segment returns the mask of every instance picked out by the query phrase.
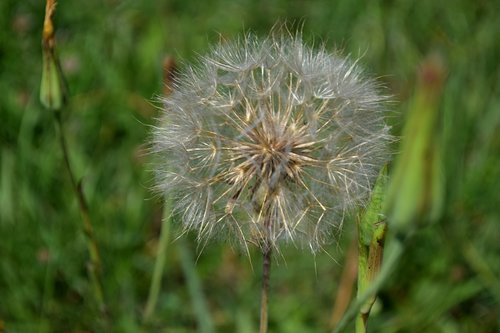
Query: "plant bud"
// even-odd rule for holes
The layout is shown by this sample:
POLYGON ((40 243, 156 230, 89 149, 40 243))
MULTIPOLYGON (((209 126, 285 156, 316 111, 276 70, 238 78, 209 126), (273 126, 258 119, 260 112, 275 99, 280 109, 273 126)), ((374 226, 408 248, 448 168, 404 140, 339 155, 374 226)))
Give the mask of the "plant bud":
POLYGON ((428 58, 421 67, 419 80, 413 100, 410 106, 403 134, 401 153, 396 161, 387 196, 387 213, 391 227, 398 231, 405 231, 416 222, 422 220, 434 220, 438 218, 441 212, 443 197, 443 182, 440 139, 438 126, 439 122, 439 102, 445 75, 444 67, 439 58, 428 58))

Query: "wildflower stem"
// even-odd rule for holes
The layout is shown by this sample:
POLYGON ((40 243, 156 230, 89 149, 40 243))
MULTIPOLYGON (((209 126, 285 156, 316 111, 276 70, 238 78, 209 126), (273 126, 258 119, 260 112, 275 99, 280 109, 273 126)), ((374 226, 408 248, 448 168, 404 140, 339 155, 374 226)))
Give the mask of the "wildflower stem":
POLYGON ((193 310, 197 320, 199 328, 199 332, 206 333, 210 333, 214 332, 214 328, 209 309, 208 308, 206 299, 203 291, 202 284, 196 270, 195 262, 190 249, 184 239, 180 238, 177 243, 179 247, 177 247, 182 268, 188 289, 192 302, 193 310))
POLYGON ((83 229, 84 232, 90 259, 87 265, 87 268, 90 280, 94 290, 94 295, 99 306, 101 313, 105 314, 106 310, 100 277, 102 267, 99 253, 97 243, 94 236, 93 229, 86 200, 80 182, 77 181, 71 167, 68 150, 64 134, 64 133, 60 110, 55 113, 55 120, 64 161, 65 167, 69 175, 72 187, 78 202, 79 209, 82 217, 83 229))
MULTIPOLYGON (((158 299, 161 288, 161 282, 167 255, 167 246, 170 238, 171 208, 171 200, 167 199, 163 207, 161 231, 160 236, 153 274, 153 277, 151 282, 147 301, 143 316, 144 323, 148 323, 154 312, 158 299)), ((165 57, 163 65, 163 75, 164 95, 166 96, 171 94, 173 86, 175 70, 175 60, 171 57, 165 57)))
POLYGON ((168 199, 163 209, 163 220, 159 242, 158 246, 158 250, 153 273, 153 277, 151 283, 150 288, 143 319, 147 323, 151 318, 154 312, 157 302, 161 287, 161 282, 167 255, 167 247, 170 236, 170 218, 171 211, 169 201, 168 199))
MULTIPOLYGON (((377 277, 381 267, 383 251, 387 228, 387 225, 383 220, 377 224, 369 246, 365 246, 360 236, 359 238, 358 257, 359 263, 358 272, 358 297, 361 297, 371 284, 373 280, 377 277)), ((356 333, 365 333, 367 330, 367 324, 371 309, 376 299, 376 293, 374 293, 365 301, 358 314, 356 320, 356 333)))
POLYGON ((267 242, 263 249, 263 268, 262 277, 261 298, 260 321, 260 333, 267 333, 268 329, 268 298, 269 292, 270 272, 271 262, 272 246, 267 242))
POLYGON ((347 325, 356 316, 367 301, 377 293, 377 292, 393 271, 402 254, 404 249, 404 245, 402 237, 396 237, 388 237, 388 245, 384 252, 384 261, 378 274, 367 289, 360 295, 358 297, 356 301, 352 303, 348 310, 333 331, 335 333, 344 332, 347 325))

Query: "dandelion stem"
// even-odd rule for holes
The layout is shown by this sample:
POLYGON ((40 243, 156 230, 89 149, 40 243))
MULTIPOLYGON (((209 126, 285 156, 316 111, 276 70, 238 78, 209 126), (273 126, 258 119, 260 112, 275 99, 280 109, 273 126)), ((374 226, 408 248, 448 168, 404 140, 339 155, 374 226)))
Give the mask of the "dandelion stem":
POLYGON ((268 329, 268 297, 269 293, 270 273, 271 262, 272 246, 267 241, 263 249, 263 262, 262 281, 261 294, 260 329, 260 333, 267 333, 268 329))
POLYGON ((100 277, 102 266, 97 244, 95 239, 87 203, 80 182, 77 181, 71 167, 68 150, 64 134, 60 111, 55 113, 56 125, 64 161, 65 167, 69 175, 72 187, 78 202, 79 209, 82 217, 83 229, 84 232, 90 259, 87 265, 87 268, 90 280, 94 290, 94 295, 99 306, 99 309, 103 315, 106 313, 106 307, 104 299, 100 277))

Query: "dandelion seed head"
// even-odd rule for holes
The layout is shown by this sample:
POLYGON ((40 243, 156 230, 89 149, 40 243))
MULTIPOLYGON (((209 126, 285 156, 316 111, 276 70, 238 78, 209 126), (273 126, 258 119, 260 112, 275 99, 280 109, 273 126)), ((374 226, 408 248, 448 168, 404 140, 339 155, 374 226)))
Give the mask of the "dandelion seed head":
POLYGON ((163 99, 164 108, 158 125, 153 131, 153 150, 158 159, 156 170, 158 191, 172 199, 174 212, 186 230, 197 230, 200 242, 223 234, 245 246, 249 244, 278 246, 281 241, 293 243, 316 250, 332 239, 332 233, 340 229, 345 215, 365 204, 380 169, 389 159, 388 143, 391 139, 384 118, 386 96, 380 95, 377 83, 366 76, 355 62, 327 51, 324 47, 315 50, 302 42, 300 35, 273 35, 262 40, 251 35, 231 43, 220 43, 195 66, 190 66, 178 77, 171 95, 163 99))

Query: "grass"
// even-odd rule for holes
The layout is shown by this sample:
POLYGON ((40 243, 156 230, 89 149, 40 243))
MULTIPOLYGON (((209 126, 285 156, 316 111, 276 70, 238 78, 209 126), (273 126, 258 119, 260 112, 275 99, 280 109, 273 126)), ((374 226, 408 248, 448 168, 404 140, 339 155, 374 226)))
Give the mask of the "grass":
MULTIPOLYGON (((294 26, 303 26, 304 39, 316 44, 323 40, 331 50, 336 46, 355 56, 362 55, 361 64, 380 77, 395 98, 393 123, 395 134, 399 133, 415 86, 418 64, 429 54, 437 52, 442 56, 449 72, 441 100, 446 179, 445 213, 438 223, 420 228, 406 245, 405 255, 383 290, 372 311, 369 324, 371 332, 492 332, 500 330, 500 242, 500 211, 498 207, 500 180, 500 113, 498 25, 494 1, 336 1, 184 1, 85 1, 60 1, 56 12, 57 44, 70 89, 70 102, 63 115, 73 169, 83 182, 104 266, 103 287, 111 319, 109 324, 95 320, 98 312, 85 268, 88 257, 78 209, 64 167, 52 115, 38 103, 41 68, 41 32, 44 2, 4 0, 0 4, 0 249, 0 324, 8 332, 193 332, 199 327, 194 303, 201 301, 190 296, 185 257, 197 258, 195 268, 216 332, 253 332, 257 330, 260 284, 259 264, 251 266, 247 258, 223 244, 210 244, 199 257, 192 236, 184 244, 170 243, 158 306, 148 326, 142 326, 142 314, 147 300, 161 224, 160 201, 150 191, 152 176, 146 151, 150 125, 158 111, 152 101, 162 90, 161 66, 164 55, 173 55, 180 61, 190 61, 220 38, 234 38, 248 29, 264 35, 277 20, 290 20, 294 26)), ((273 271, 269 326, 271 332, 327 332, 346 251, 354 231, 354 223, 346 221, 341 240, 327 248, 334 260, 324 253, 313 257, 308 253, 290 247, 273 271)), ((259 262, 259 252, 251 253, 254 263, 259 262)))

